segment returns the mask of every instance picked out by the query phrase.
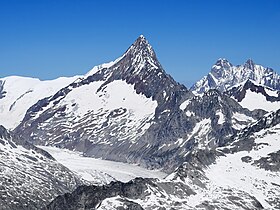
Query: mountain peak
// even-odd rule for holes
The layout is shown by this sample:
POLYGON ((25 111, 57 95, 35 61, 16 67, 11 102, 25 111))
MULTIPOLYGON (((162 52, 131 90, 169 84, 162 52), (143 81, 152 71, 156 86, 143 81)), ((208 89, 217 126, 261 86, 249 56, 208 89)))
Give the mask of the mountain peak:
POLYGON ((219 58, 216 63, 215 63, 213 67, 217 66, 222 67, 229 67, 233 65, 226 59, 224 58, 219 58))
POLYGON ((245 83, 249 79, 256 84, 260 84, 268 87, 275 90, 280 90, 280 76, 276 72, 269 68, 259 65, 255 64, 252 59, 248 59, 243 65, 239 65, 235 66, 230 63, 224 58, 220 58, 213 66, 209 74, 194 84, 191 88, 195 94, 200 94, 210 89, 217 89, 223 92, 228 90, 232 87, 245 83))
POLYGON ((155 59, 156 59, 155 53, 152 47, 149 43, 147 39, 142 35, 140 35, 127 51, 126 54, 134 54, 132 55, 141 54, 143 56, 147 57, 151 57, 155 59))
POLYGON ((140 39, 138 38, 142 39, 145 39, 144 35, 142 34, 137 38, 140 39))
POLYGON ((246 61, 244 66, 252 70, 254 69, 255 64, 251 58, 246 61))
POLYGON ((140 35, 136 40, 133 45, 151 45, 147 42, 149 41, 143 36, 145 35, 140 35))

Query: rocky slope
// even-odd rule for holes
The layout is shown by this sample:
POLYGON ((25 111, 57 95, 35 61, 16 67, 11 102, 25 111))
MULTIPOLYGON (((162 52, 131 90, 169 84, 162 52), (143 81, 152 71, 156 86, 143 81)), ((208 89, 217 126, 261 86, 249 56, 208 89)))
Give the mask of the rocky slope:
POLYGON ((88 187, 83 186, 76 189, 73 193, 60 196, 50 203, 45 209, 124 209, 280 209, 280 187, 279 182, 280 176, 279 157, 280 113, 280 109, 276 112, 268 114, 256 122, 249 125, 233 136, 229 138, 228 143, 222 147, 215 149, 198 149, 194 150, 186 156, 186 162, 163 180, 147 179, 136 179, 127 183, 114 182, 103 187, 90 186, 88 187))
POLYGON ((228 89, 245 82, 248 80, 254 81, 257 85, 258 84, 269 87, 274 90, 280 90, 280 76, 273 69, 264 67, 256 64, 250 59, 245 62, 245 64, 241 65, 235 66, 225 59, 219 59, 212 67, 210 73, 194 84, 190 89, 196 94, 201 94, 206 91, 212 89, 216 89, 223 92, 228 90, 228 89))
POLYGON ((102 187, 92 186, 82 186, 78 188, 72 193, 63 195, 58 197, 43 209, 54 210, 67 209, 71 210, 82 209, 91 209, 106 210, 121 209, 136 210, 169 209, 185 209, 187 210, 196 209, 223 208, 226 206, 231 209, 262 209, 261 204, 252 196, 239 190, 231 191, 229 189, 217 188, 217 191, 215 195, 212 194, 212 200, 204 201, 198 200, 194 202, 193 198, 198 195, 192 188, 182 181, 155 180, 149 179, 138 178, 127 183, 113 182, 108 185, 102 187))
POLYGON ((67 168, 57 162, 46 152, 19 138, 5 129, 3 126, 0 126, 0 169, 1 173, 0 180, 0 209, 10 210, 21 209, 38 209, 49 203, 52 199, 61 194, 72 191, 79 185, 83 184, 83 182, 67 168))

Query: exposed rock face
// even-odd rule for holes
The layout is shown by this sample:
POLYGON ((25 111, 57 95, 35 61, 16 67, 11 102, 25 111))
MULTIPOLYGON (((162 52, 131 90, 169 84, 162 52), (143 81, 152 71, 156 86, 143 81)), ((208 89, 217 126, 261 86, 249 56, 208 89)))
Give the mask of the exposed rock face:
POLYGON ((265 97, 267 101, 273 102, 280 101, 280 91, 278 94, 278 91, 275 91, 267 87, 260 85, 255 84, 255 83, 250 80, 247 80, 244 84, 244 85, 237 86, 230 89, 226 92, 229 95, 233 97, 239 102, 241 102, 246 96, 246 91, 249 90, 253 92, 261 94, 265 97), (273 92, 275 93, 272 95, 268 93, 273 92))
POLYGON ((263 85, 275 90, 280 90, 280 76, 274 71, 270 68, 266 68, 260 65, 255 64, 251 59, 247 60, 245 64, 241 65, 235 66, 225 59, 219 59, 213 66, 209 74, 194 84, 191 89, 195 94, 201 94, 206 91, 211 89, 215 89, 219 90, 223 92, 226 91, 234 86, 239 85, 244 82, 248 80, 252 80, 257 84, 263 85))
POLYGON ((278 90, 274 90, 268 87, 261 85, 259 85, 254 82, 250 80, 249 80, 244 83, 237 86, 235 86, 227 90, 226 93, 228 95, 232 98, 239 102, 244 108, 247 108, 251 110, 258 109, 262 109, 268 111, 276 111, 280 106, 280 91, 278 90))
POLYGON ((6 93, 4 90, 4 82, 0 80, 0 99, 4 97, 5 97, 5 93, 6 93))
POLYGON ((159 208, 159 204, 161 203, 164 210, 167 206, 173 208, 177 206, 178 208, 186 206, 169 199, 173 196, 177 196, 179 198, 183 196, 188 196, 193 194, 192 190, 185 185, 178 183, 162 182, 152 179, 137 178, 127 183, 113 182, 107 185, 101 187, 93 186, 82 186, 76 189, 73 193, 69 194, 70 193, 58 197, 44 209, 54 209, 58 210, 67 209, 71 210, 84 209, 134 209, 138 210, 146 209, 159 208))
POLYGON ((0 182, 0 209, 10 210, 21 209, 38 209, 48 203, 54 198, 60 194, 72 191, 79 185, 83 184, 83 182, 67 168, 55 161, 49 153, 34 146, 26 141, 24 141, 8 131, 2 126, 0 126, 0 169, 1 173, 0 182))

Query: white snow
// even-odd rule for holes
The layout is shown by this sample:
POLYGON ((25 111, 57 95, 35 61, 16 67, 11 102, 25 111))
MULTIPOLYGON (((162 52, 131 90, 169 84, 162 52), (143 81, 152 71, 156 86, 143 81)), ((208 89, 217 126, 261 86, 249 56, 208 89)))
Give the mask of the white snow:
MULTIPOLYGON (((97 93, 98 88, 104 83, 102 81, 90 83, 89 85, 85 85, 75 89, 75 91, 71 91, 62 101, 63 104, 75 104, 75 114, 82 116, 86 114, 90 110, 96 110, 96 111, 101 109, 106 110, 113 110, 119 108, 128 108, 131 112, 133 109, 136 120, 144 116, 148 116, 154 113, 157 103, 150 98, 146 98, 143 94, 137 94, 133 86, 128 84, 125 81, 117 80, 108 84, 103 90, 97 93)), ((69 107, 68 112, 73 112, 69 107)))
POLYGON ((223 113, 220 111, 222 110, 219 111, 215 114, 219 117, 218 122, 218 124, 223 124, 225 122, 225 118, 223 113))
POLYGON ((259 132, 254 135, 257 137, 255 141, 257 144, 264 143, 260 146, 256 147, 251 151, 243 151, 232 154, 228 154, 217 159, 215 164, 211 165, 206 171, 206 175, 214 185, 222 187, 230 187, 244 191, 257 198, 261 203, 265 209, 270 209, 271 207, 268 203, 269 197, 271 196, 276 198, 280 196, 280 189, 271 183, 279 184, 280 180, 280 172, 275 172, 267 171, 252 165, 249 163, 242 162, 241 158, 246 156, 250 156, 253 160, 257 160, 262 157, 266 157, 269 153, 278 151, 280 147, 279 131, 280 127, 279 125, 274 128, 270 130, 269 135, 264 131, 259 132), (271 192, 276 192, 276 194, 272 194, 271 192))
MULTIPOLYGON (((210 73, 206 76, 205 76, 200 80, 196 82, 192 89, 192 90, 195 95, 199 95, 208 90, 213 89, 217 89, 221 91, 225 91, 234 86, 239 85, 249 80, 253 82, 258 85, 270 86, 276 85, 276 81, 280 79, 280 75, 273 71, 260 65, 254 65, 254 68, 249 68, 247 64, 234 66, 224 59, 222 66, 214 65, 212 68, 210 73), (268 80, 275 80, 274 84, 268 80)), ((275 93, 274 94, 276 97, 275 93)))
MULTIPOLYGON (((71 131, 71 127, 78 126, 87 119, 89 123, 85 129, 86 133, 90 135, 97 135, 103 139, 102 132, 106 132, 102 126, 102 122, 110 124, 110 126, 116 126, 116 128, 123 128, 119 130, 112 131, 110 135, 117 136, 118 140, 126 139, 129 137, 130 141, 134 141, 138 136, 143 134, 151 125, 150 121, 154 116, 155 110, 157 106, 157 101, 152 100, 152 98, 148 98, 142 94, 137 94, 133 85, 127 84, 125 81, 117 80, 110 83, 98 90, 104 82, 101 81, 93 82, 87 85, 80 86, 67 94, 65 98, 60 101, 56 106, 66 106, 66 112, 68 119, 75 119, 67 126, 71 131), (111 121, 108 122, 109 117, 111 121), (114 115, 114 118, 110 116, 114 115)), ((102 143, 107 143, 106 141, 102 141, 102 143)), ((63 123, 67 125, 67 122, 63 123)))
MULTIPOLYGON (((182 143, 180 142, 181 147, 185 144, 192 138, 196 139, 197 143, 198 141, 199 148, 203 148, 211 141, 209 140, 207 135, 210 131, 211 125, 211 120, 210 118, 206 118, 197 123, 196 124, 191 133, 188 134, 184 143, 182 143)), ((185 155, 186 156, 188 153, 185 154, 185 155)))
POLYGON ((174 144, 182 145, 182 144, 184 140, 183 138, 178 138, 178 139, 174 144))
POLYGON ((185 101, 181 104, 179 108, 183 111, 185 110, 188 105, 191 101, 192 100, 187 100, 185 101))
POLYGON ((9 129, 13 129, 20 123, 24 116, 28 108, 35 104, 39 100, 52 95, 56 93, 60 89, 66 86, 78 78, 78 76, 70 77, 69 78, 63 77, 58 78, 54 80, 50 80, 42 81, 36 78, 32 78, 15 76, 10 76, 0 79, 0 80, 4 81, 4 91, 6 91, 5 97, 0 99, 0 124, 9 129))
POLYGON ((96 208, 99 210, 108 210, 117 209, 117 207, 122 207, 126 208, 128 207, 123 205, 125 204, 119 200, 123 200, 122 199, 120 196, 116 196, 116 197, 107 198, 102 201, 101 205, 96 208))
POLYGON ((123 58, 125 54, 124 55, 120 57, 113 61, 106 63, 98 65, 94 67, 84 76, 85 78, 89 76, 93 75, 102 69, 107 68, 109 68, 115 64, 123 58))
POLYGON ((233 114, 233 118, 239 121, 248 122, 249 121, 253 121, 254 119, 253 118, 241 113, 236 112, 234 113, 233 114))
POLYGON ((278 97, 278 93, 277 92, 279 91, 268 89, 270 88, 266 88, 265 90, 268 95, 271 96, 278 97))
MULTIPOLYGON (((36 150, 32 149, 27 149, 20 145, 17 145, 12 139, 8 138, 9 140, 2 136, 0 145, 0 160, 1 180, 0 178, 1 193, 7 198, 7 202, 14 202, 19 208, 13 207, 13 209, 22 209, 24 205, 34 209, 33 204, 37 202, 42 205, 49 203, 56 195, 64 193, 66 189, 73 190, 76 186, 77 177, 63 166, 55 161, 46 157, 36 150)), ((6 203, 1 202, 1 209, 7 209, 6 203)))
POLYGON ((193 115, 194 115, 194 113, 188 110, 187 109, 186 114, 189 118, 190 117, 193 115))
POLYGON ((270 102, 266 100, 265 95, 264 97, 261 93, 257 93, 250 91, 252 90, 248 90, 246 93, 246 96, 240 103, 242 107, 247 108, 250 110, 258 109, 262 109, 268 111, 275 111, 279 109, 280 109, 280 102, 270 102))
POLYGON ((247 122, 251 122, 256 121, 253 118, 241 113, 235 112, 232 117, 232 122, 233 126, 232 127, 238 130, 243 129, 241 128, 247 127, 245 126, 249 123, 247 122), (245 124, 242 124, 243 123, 245 124))
POLYGON ((102 183, 108 183, 114 179, 124 182, 128 182, 128 181, 137 177, 152 178, 156 178, 163 179, 166 175, 165 173, 158 170, 149 170, 139 166, 126 163, 105 160, 87 157, 82 156, 81 153, 59 148, 46 146, 41 146, 39 147, 49 152, 57 161, 76 173, 86 180, 93 182, 102 183))

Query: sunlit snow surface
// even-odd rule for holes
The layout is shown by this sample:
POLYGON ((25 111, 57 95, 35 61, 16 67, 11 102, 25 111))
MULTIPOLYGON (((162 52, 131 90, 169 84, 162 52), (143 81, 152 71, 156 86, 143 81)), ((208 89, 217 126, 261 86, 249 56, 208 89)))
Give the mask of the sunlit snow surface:
POLYGON ((109 183, 114 180, 118 180, 124 182, 128 182, 128 181, 137 177, 152 178, 157 178, 162 179, 167 175, 159 170, 149 170, 136 165, 118 162, 99 159, 92 158, 88 157, 83 157, 81 153, 64 149, 46 146, 41 146, 39 147, 49 152, 57 161, 65 166, 86 180, 98 184, 104 184, 109 183))
POLYGON ((217 186, 224 187, 230 187, 244 191, 255 197, 262 204, 264 208, 269 209, 272 207, 269 203, 270 201, 275 200, 280 197, 280 173, 268 171, 251 164, 254 160, 258 160, 263 157, 268 157, 269 154, 279 151, 280 147, 280 142, 279 135, 280 125, 275 126, 275 127, 255 133, 255 143, 257 144, 252 151, 241 151, 236 153, 221 157, 217 159, 216 164, 211 165, 206 171, 206 175, 210 180, 213 183, 217 186), (242 161, 241 158, 248 156, 253 159, 248 163, 242 161))
MULTIPOLYGON (((246 96, 240 103, 242 107, 247 108, 250 110, 258 109, 262 109, 268 111, 275 111, 279 109, 280 107, 280 103, 279 101, 273 102, 267 101, 264 95, 260 94, 261 93, 256 93, 249 90, 246 92, 246 96)), ((270 91, 271 95, 275 97, 275 93, 272 91, 270 91)))
POLYGON ((0 124, 4 125, 7 129, 13 129, 20 123, 28 109, 39 100, 52 95, 53 94, 63 87, 66 86, 78 78, 78 76, 70 77, 61 77, 54 80, 50 80, 42 81, 36 78, 32 78, 15 76, 9 76, 11 77, 0 78, 4 85, 3 93, 4 97, 0 98, 0 124))

